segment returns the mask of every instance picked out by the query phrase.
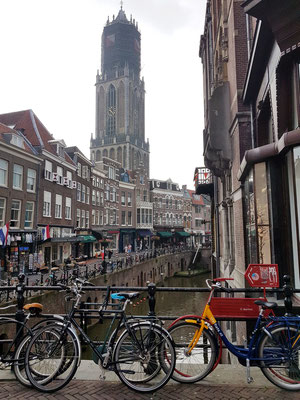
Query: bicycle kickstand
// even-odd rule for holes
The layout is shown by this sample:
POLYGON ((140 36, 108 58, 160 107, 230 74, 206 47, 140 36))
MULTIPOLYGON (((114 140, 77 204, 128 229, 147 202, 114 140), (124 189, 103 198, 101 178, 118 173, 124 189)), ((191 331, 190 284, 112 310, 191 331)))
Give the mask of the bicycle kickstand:
POLYGON ((250 374, 250 361, 247 357, 246 361, 246 365, 247 371, 246 369, 247 379, 247 383, 249 384, 253 382, 254 381, 250 374))

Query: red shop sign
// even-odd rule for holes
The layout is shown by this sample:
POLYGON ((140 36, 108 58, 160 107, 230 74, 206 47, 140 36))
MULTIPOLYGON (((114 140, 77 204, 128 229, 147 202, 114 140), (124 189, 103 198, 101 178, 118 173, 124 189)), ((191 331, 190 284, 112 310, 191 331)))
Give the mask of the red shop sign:
POLYGON ((245 273, 245 277, 251 287, 279 287, 279 283, 278 264, 249 264, 245 273))

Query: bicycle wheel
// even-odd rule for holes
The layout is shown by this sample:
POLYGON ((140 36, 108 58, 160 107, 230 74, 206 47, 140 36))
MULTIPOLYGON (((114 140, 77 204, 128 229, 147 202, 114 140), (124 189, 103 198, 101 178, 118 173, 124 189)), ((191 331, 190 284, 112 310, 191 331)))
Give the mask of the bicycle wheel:
POLYGON ((259 358, 263 358, 260 367, 263 373, 269 381, 283 389, 294 391, 300 390, 300 325, 293 325, 291 326, 278 326, 271 329, 263 336, 259 344, 258 353, 259 358))
POLYGON ((200 327, 200 324, 184 321, 176 324, 169 329, 175 344, 176 356, 176 366, 172 378, 176 381, 182 383, 193 383, 201 380, 207 376, 213 369, 218 355, 218 349, 217 342, 213 334, 208 329, 204 329, 196 345, 190 353, 187 351, 190 343, 200 327))
POLYGON ((174 345, 171 337, 167 331, 158 325, 147 322, 143 322, 134 324, 127 330, 122 333, 115 346, 113 354, 113 361, 115 364, 115 370, 122 382, 126 384, 129 388, 139 392, 152 392, 157 390, 164 386, 171 377, 175 366, 175 354, 174 345))
POLYGON ((54 392, 62 388, 71 380, 75 373, 78 366, 79 350, 77 344, 77 339, 73 331, 64 327, 65 326, 56 324, 47 326, 37 332, 27 347, 25 358, 25 367, 26 373, 31 384, 40 391, 49 393, 54 392))
POLYGON ((23 385, 27 387, 31 387, 31 384, 27 377, 25 370, 25 356, 27 347, 30 342, 32 338, 33 337, 28 335, 23 338, 16 350, 14 357, 15 360, 17 360, 13 365, 13 371, 18 381, 23 385))
MULTIPOLYGON (((13 371, 16 377, 20 383, 27 387, 31 387, 31 383, 27 377, 25 369, 25 356, 27 348, 34 334, 40 329, 50 324, 57 322, 61 322, 61 318, 50 318, 37 322, 31 329, 32 333, 29 334, 22 339, 17 348, 14 355, 14 359, 17 360, 13 365, 13 371)), ((43 379, 48 376, 41 377, 37 375, 37 379, 43 379)))

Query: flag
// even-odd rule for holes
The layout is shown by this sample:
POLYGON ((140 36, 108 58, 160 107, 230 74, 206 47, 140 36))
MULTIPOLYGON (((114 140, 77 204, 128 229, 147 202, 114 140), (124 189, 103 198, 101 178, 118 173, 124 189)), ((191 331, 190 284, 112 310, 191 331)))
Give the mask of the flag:
POLYGON ((9 228, 10 223, 7 223, 4 227, 0 228, 0 239, 2 243, 2 246, 6 246, 7 245, 7 241, 9 228))
POLYGON ((51 237, 50 234, 50 228, 48 224, 46 227, 42 229, 43 241, 44 241, 50 238, 51 237))

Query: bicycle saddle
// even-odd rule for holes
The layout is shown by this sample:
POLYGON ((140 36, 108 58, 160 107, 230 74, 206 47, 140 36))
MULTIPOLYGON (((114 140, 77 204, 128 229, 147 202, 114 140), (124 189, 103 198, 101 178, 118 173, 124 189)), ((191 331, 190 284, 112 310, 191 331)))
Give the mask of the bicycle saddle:
POLYGON ((258 305, 262 306, 263 309, 272 309, 277 307, 278 306, 276 302, 270 302, 262 300, 257 300, 254 302, 257 306, 258 305))
POLYGON ((32 313, 36 313, 36 314, 40 313, 43 309, 43 305, 39 303, 29 303, 31 304, 27 304, 23 306, 24 311, 25 310, 29 310, 32 313))
POLYGON ((120 293, 115 293, 111 294, 111 298, 115 300, 119 300, 132 299, 136 298, 141 294, 138 292, 133 292, 125 293, 127 292, 122 292, 120 293))

